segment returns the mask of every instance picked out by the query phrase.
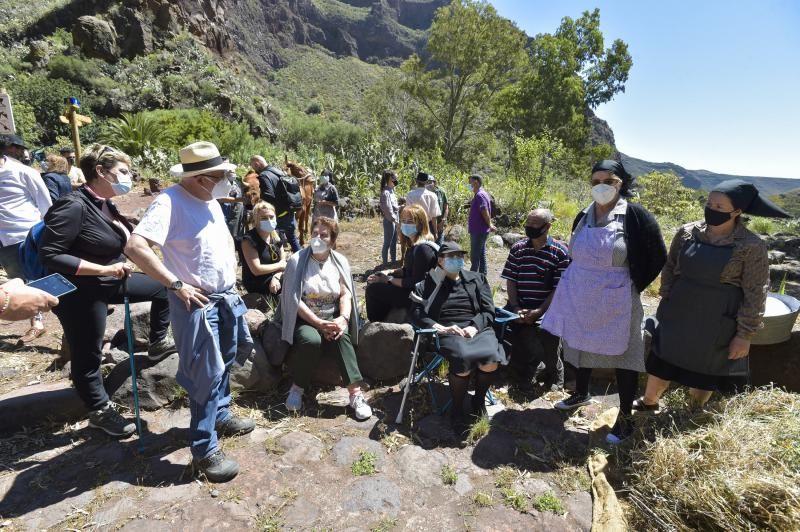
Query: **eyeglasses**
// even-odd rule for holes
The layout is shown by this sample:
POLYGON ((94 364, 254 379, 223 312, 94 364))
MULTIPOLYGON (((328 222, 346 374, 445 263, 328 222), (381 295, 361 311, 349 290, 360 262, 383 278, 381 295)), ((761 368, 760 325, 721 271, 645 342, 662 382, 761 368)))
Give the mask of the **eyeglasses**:
POLYGON ((599 184, 604 184, 608 185, 613 186, 622 181, 618 178, 615 178, 611 177, 613 178, 608 178, 604 180, 590 180, 591 186, 595 186, 599 184))

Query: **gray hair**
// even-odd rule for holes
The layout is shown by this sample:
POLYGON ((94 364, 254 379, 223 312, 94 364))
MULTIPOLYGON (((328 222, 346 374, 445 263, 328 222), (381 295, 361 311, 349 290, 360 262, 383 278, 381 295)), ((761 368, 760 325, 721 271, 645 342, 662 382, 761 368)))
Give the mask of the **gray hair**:
POLYGON ((554 215, 549 209, 543 208, 532 209, 528 214, 528 216, 535 216, 542 219, 545 223, 550 224, 554 221, 554 215))

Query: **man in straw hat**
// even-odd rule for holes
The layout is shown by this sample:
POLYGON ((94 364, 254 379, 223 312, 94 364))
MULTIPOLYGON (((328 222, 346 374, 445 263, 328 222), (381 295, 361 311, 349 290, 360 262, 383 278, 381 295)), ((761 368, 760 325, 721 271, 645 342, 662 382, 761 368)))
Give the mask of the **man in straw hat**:
POLYGON ((213 482, 226 482, 238 475, 238 463, 225 455, 218 443, 218 436, 248 433, 255 427, 252 421, 235 417, 230 410, 229 372, 234 360, 241 364, 252 351, 253 343, 244 319, 245 304, 235 291, 235 273, 236 261, 233 241, 217 198, 228 196, 229 188, 225 173, 234 169, 234 165, 224 161, 215 145, 208 142, 196 142, 180 150, 180 163, 171 168, 170 173, 180 178, 180 182, 161 193, 150 206, 128 242, 125 252, 143 271, 169 288, 170 316, 179 356, 177 380, 188 391, 191 412, 190 433, 194 469, 213 482), (153 245, 159 246, 163 256, 163 263, 151 249, 153 245))

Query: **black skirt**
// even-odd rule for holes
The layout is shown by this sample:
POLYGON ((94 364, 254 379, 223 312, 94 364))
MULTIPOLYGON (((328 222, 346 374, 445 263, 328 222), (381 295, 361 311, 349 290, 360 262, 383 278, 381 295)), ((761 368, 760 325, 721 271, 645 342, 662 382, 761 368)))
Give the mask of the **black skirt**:
POLYGON ((441 354, 448 360, 450 372, 459 374, 468 372, 481 365, 494 363, 507 364, 507 358, 503 348, 498 341, 493 329, 487 328, 477 334, 472 338, 468 338, 456 335, 439 335, 441 354))
POLYGON ((664 380, 677 383, 692 388, 708 391, 719 391, 725 393, 741 392, 749 383, 749 376, 724 376, 703 374, 679 367, 659 357, 652 351, 646 361, 646 369, 647 373, 664 380))

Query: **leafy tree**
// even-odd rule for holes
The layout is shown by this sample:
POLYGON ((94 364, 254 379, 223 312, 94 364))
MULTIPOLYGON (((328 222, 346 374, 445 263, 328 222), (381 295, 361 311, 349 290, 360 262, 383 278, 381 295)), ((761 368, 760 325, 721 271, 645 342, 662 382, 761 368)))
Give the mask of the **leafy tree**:
POLYGON ((112 145, 132 156, 141 156, 150 148, 160 147, 166 144, 168 140, 167 134, 154 116, 148 113, 143 112, 134 114, 123 113, 121 118, 109 120, 101 137, 105 143, 112 145))
POLYGON ((637 179, 637 188, 641 204, 656 216, 673 227, 685 223, 702 218, 702 210, 699 192, 685 187, 678 176, 672 172, 660 172, 654 171, 642 176, 637 179))
POLYGON ((632 62, 627 45, 621 40, 615 40, 610 48, 604 50, 604 41, 600 26, 600 12, 596 9, 592 12, 585 11, 579 19, 564 17, 555 33, 537 35, 531 44, 530 69, 518 82, 506 88, 496 101, 493 112, 496 127, 509 135, 538 136, 549 130, 569 146, 578 149, 584 149, 590 129, 586 111, 610 100, 619 92, 624 92, 632 62))
POLYGON ((437 133, 441 136, 444 158, 451 161, 457 158, 459 148, 467 136, 482 120, 486 120, 489 104, 496 94, 515 77, 525 61, 525 35, 510 21, 499 16, 494 8, 484 0, 456 0, 451 4, 438 10, 431 28, 424 59, 415 54, 400 66, 406 77, 402 86, 425 110, 435 122, 437 133))

